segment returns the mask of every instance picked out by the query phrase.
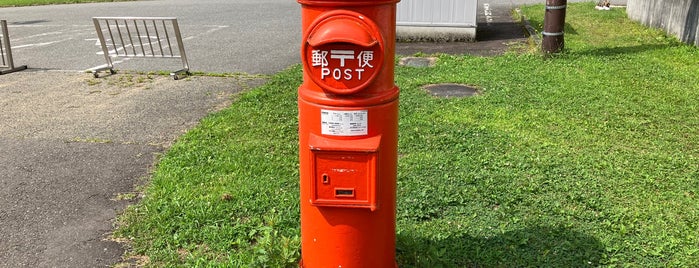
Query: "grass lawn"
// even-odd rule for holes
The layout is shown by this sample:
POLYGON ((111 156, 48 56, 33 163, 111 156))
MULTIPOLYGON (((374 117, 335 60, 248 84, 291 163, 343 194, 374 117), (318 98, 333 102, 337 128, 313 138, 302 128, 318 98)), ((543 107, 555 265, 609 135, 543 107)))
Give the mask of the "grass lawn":
POLYGON ((24 6, 40 5, 61 4, 87 3, 92 2, 114 2, 133 1, 137 0, 0 0, 0 7, 24 6))
MULTIPOLYGON (((396 82, 401 88, 398 190, 397 255, 399 267, 699 267, 699 50, 626 19, 625 10, 595 11, 593 2, 568 5, 565 54, 545 59, 538 53, 516 52, 494 57, 440 55, 436 68, 397 67, 396 82), (441 82, 462 83, 481 87, 483 94, 474 98, 442 99, 429 96, 420 86, 441 82)), ((119 218, 116 236, 131 241, 133 257, 152 266, 213 267, 296 267, 299 255, 299 222, 296 89, 301 82, 301 67, 295 66, 274 76, 267 85, 242 94, 231 107, 205 118, 199 126, 180 138, 161 159, 140 203, 130 208, 119 218)), ((522 9, 535 27, 541 28, 544 6, 538 5, 522 9)))

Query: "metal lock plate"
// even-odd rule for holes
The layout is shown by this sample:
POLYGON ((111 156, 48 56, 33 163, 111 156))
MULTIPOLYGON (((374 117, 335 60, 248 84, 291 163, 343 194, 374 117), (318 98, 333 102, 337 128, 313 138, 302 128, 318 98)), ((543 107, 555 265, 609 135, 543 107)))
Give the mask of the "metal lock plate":
POLYGON ((376 209, 377 167, 378 147, 380 140, 380 136, 361 140, 333 140, 313 135, 310 139, 312 164, 311 193, 310 202, 317 206, 354 207, 376 209))

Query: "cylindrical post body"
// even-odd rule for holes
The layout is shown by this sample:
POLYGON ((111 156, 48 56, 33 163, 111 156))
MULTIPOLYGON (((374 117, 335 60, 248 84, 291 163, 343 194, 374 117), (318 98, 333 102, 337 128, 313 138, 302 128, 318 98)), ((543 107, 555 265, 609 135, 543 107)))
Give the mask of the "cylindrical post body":
POLYGON ((542 42, 542 49, 544 53, 557 53, 562 52, 564 45, 564 29, 567 0, 546 0, 546 6, 544 20, 544 28, 542 34, 543 35, 542 42))
POLYGON ((302 17, 303 33, 301 54, 304 65, 304 81, 298 91, 300 155, 301 268, 327 267, 395 267, 396 175, 397 171, 398 99, 399 90, 394 83, 395 17, 397 0, 356 1, 310 0, 298 0, 302 5, 302 17))

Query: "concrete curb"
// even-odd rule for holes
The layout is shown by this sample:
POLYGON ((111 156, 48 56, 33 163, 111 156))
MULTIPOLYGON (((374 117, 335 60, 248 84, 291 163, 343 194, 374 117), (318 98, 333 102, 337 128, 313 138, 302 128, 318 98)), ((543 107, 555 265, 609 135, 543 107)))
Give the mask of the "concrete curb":
POLYGON ((521 11, 521 9, 517 8, 515 10, 519 16, 520 18, 520 22, 524 27, 527 31, 529 38, 533 40, 537 46, 541 46, 541 38, 535 28, 531 25, 529 21, 526 17, 521 11))
POLYGON ((418 41, 445 42, 453 42, 457 41, 476 42, 476 27, 430 27, 408 26, 397 26, 396 33, 396 37, 399 42, 414 42, 418 41))

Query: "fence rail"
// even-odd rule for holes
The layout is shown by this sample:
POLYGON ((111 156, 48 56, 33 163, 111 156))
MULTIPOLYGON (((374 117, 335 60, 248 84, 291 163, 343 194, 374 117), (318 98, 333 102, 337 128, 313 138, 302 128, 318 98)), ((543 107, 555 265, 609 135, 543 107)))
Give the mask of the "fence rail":
POLYGON ((93 21, 107 65, 100 66, 90 69, 96 78, 99 72, 109 70, 111 74, 115 74, 113 58, 168 58, 181 59, 183 65, 182 69, 171 73, 172 77, 177 80, 181 74, 189 74, 189 67, 177 19, 173 17, 94 17, 93 21))
POLYGON ((0 20, 0 26, 2 34, 2 38, 0 38, 0 74, 5 74, 22 70, 27 69, 27 65, 15 66, 14 65, 12 54, 11 47, 6 20, 0 20))

